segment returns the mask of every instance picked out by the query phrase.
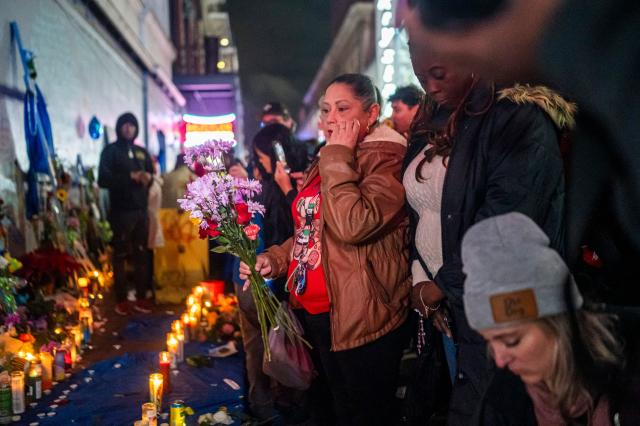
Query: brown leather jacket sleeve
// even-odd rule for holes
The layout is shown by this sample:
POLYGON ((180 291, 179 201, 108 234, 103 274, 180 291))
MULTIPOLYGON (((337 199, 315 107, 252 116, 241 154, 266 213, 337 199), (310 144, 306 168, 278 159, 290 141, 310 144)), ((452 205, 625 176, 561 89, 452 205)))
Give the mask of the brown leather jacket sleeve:
POLYGON ((358 161, 361 172, 358 172, 353 151, 347 147, 339 145, 330 145, 323 148, 319 162, 322 190, 323 216, 325 223, 338 238, 347 244, 361 244, 377 237, 387 231, 404 211, 404 188, 400 180, 401 169, 405 148, 395 144, 378 144, 371 142, 377 146, 368 146, 365 151, 359 153, 358 161))
POLYGON ((290 263, 290 256, 293 240, 293 238, 290 238, 282 244, 269 247, 263 254, 269 258, 272 266, 272 273, 266 278, 277 278, 285 276, 288 272, 288 268, 290 263))

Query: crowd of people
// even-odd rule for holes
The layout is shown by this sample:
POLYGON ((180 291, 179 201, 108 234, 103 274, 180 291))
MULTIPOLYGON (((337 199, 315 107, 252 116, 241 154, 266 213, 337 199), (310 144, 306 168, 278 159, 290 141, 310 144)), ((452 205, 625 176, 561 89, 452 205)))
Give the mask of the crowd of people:
MULTIPOLYGON (((585 128, 581 99, 586 99, 587 118, 601 118, 598 136, 626 148, 616 132, 605 132, 609 114, 591 106, 586 86, 563 86, 563 79, 549 81, 555 89, 531 82, 542 80, 531 73, 530 52, 518 51, 519 63, 505 57, 490 63, 467 49, 470 44, 488 49, 482 54, 496 56, 485 43, 500 28, 533 38, 533 23, 543 28, 554 13, 566 13, 554 2, 513 2, 510 8, 495 0, 490 8, 471 9, 470 16, 460 16, 444 2, 402 1, 397 13, 408 36, 413 69, 422 87, 402 87, 386 100, 368 77, 358 74, 337 75, 320 98, 318 127, 327 140, 313 153, 294 136, 295 123, 282 103, 271 102, 262 109, 262 126, 251 142, 249 164, 235 162, 228 170, 236 177, 253 177, 262 183, 261 243, 255 267, 282 301, 288 301, 301 322, 317 375, 308 390, 291 389, 277 383, 263 371, 263 347, 256 310, 245 281, 252 271, 236 260, 234 280, 239 299, 248 384, 248 404, 253 415, 264 420, 283 416, 285 424, 352 425, 437 424, 466 425, 626 425, 639 423, 640 367, 638 360, 638 310, 631 307, 638 292, 627 279, 635 251, 634 219, 628 214, 637 185, 621 185, 619 169, 609 182, 597 174, 598 194, 588 197, 578 181, 592 167, 601 174, 599 165, 584 164, 585 159, 617 164, 619 153, 601 158, 581 155, 580 137, 595 126, 592 120, 585 128), (401 358, 417 350, 406 393, 397 395, 401 358), (459 25, 472 21, 486 25, 476 33, 456 32, 459 25), (379 120, 384 101, 392 103, 391 122, 379 120), (613 204, 602 210, 593 206, 602 196, 613 204), (532 23, 513 24, 528 15, 532 23), (629 193, 629 204, 619 202, 629 193)), ((104 150, 100 170, 100 185, 111 190, 115 285, 118 301, 127 299, 120 257, 128 254, 141 269, 148 263, 147 189, 153 185, 153 164, 145 152, 131 144, 138 125, 127 114, 118 121, 118 142, 104 150), (113 166, 126 169, 125 179, 112 173, 113 166)), ((139 281, 138 295, 149 290, 139 281)), ((145 308, 139 299, 134 308, 145 308)))

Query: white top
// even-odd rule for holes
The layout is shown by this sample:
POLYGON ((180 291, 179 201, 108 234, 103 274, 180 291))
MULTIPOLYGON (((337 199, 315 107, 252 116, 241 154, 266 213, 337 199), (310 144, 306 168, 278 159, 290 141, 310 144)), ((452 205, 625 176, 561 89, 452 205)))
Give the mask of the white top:
MULTIPOLYGON (((403 184, 405 188, 407 199, 409 203, 419 216, 415 238, 416 249, 428 267, 431 274, 435 276, 443 264, 441 222, 441 209, 442 193, 446 169, 441 156, 437 156, 430 162, 425 162, 420 173, 423 179, 420 183, 415 179, 417 165, 423 160, 424 156, 421 152, 410 164, 403 177, 403 184)), ((412 265, 413 285, 430 279, 418 260, 414 260, 412 265)))
POLYGON ((148 197, 148 227, 148 248, 151 249, 162 247, 166 244, 165 243, 160 216, 160 211, 162 200, 162 186, 163 182, 161 178, 154 174, 153 178, 153 182, 149 188, 148 197))

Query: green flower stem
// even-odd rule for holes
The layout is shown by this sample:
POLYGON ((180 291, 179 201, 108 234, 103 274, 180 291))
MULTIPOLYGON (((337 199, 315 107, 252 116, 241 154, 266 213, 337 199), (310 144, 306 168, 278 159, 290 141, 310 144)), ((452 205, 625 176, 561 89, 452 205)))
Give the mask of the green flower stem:
POLYGON ((243 226, 238 224, 234 221, 224 221, 219 227, 222 237, 229 243, 225 245, 227 251, 239 257, 241 261, 248 265, 252 272, 249 278, 251 290, 258 316, 264 349, 267 360, 271 361, 271 354, 269 346, 269 329, 274 328, 284 331, 291 343, 302 343, 311 348, 309 343, 301 336, 288 312, 283 309, 281 304, 266 284, 264 278, 255 270, 257 241, 251 240, 245 235, 243 226))

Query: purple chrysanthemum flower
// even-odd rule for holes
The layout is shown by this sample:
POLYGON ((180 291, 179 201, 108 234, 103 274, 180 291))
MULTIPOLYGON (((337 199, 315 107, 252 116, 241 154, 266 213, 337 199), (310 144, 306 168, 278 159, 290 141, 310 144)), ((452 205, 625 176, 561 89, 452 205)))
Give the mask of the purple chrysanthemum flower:
POLYGON ((246 203, 248 207, 249 212, 253 214, 259 214, 263 216, 264 216, 265 212, 265 207, 261 204, 260 203, 249 200, 246 203))
POLYGON ((256 195, 260 193, 262 189, 260 182, 256 180, 250 179, 240 179, 236 178, 233 182, 237 192, 246 199, 252 199, 256 195))
POLYGON ((221 171, 225 170, 222 155, 232 149, 234 143, 231 141, 211 140, 199 145, 187 148, 184 155, 185 163, 190 164, 196 162, 200 162, 207 170, 214 171, 221 171))
POLYGON ((188 184, 184 198, 177 200, 180 208, 190 212, 190 217, 196 219, 203 221, 203 219, 211 219, 217 222, 221 222, 227 211, 234 193, 233 178, 225 174, 209 173, 199 178, 188 184))

